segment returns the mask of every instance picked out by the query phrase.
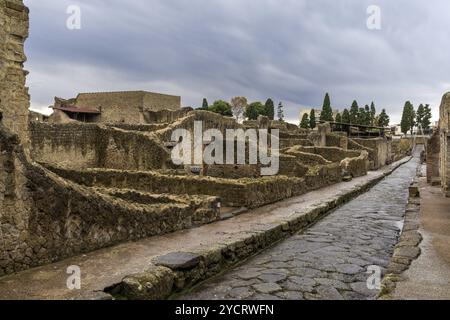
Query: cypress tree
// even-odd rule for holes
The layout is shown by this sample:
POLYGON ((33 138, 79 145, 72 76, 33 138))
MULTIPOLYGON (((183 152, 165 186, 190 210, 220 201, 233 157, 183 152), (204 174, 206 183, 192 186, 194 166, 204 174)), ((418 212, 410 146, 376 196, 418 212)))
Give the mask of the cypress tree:
POLYGON ((382 127, 386 127, 388 126, 390 122, 390 118, 387 114, 385 109, 382 109, 382 111, 378 118, 378 126, 382 127))
POLYGON ((206 98, 204 98, 202 104, 201 110, 208 110, 209 107, 208 102, 206 98))
POLYGON ((358 101, 354 100, 350 109, 349 116, 350 114, 350 124, 358 124, 359 107, 357 102, 358 101))
POLYGON ((315 110, 313 109, 312 108, 309 119, 310 123, 309 127, 312 129, 315 129, 317 125, 316 122, 315 110))
POLYGON ((407 134, 410 129, 412 133, 415 123, 415 113, 414 108, 410 101, 406 101, 403 111, 401 123, 401 131, 405 134, 407 134))
POLYGON ((340 123, 342 123, 342 117, 340 113, 338 112, 336 115, 335 123, 336 122, 340 124, 337 125, 337 129, 340 130, 341 130, 341 126, 340 123))
POLYGON ((344 109, 343 113, 341 119, 342 117, 342 123, 346 124, 350 124, 350 114, 348 109, 344 109))
POLYGON ((265 104, 265 114, 270 120, 274 120, 275 113, 275 109, 273 100, 269 98, 267 100, 265 104))
POLYGON ((376 109, 374 102, 372 102, 370 108, 370 123, 371 125, 375 125, 376 109))
POLYGON ((308 114, 306 113, 305 113, 302 118, 300 125, 300 127, 304 129, 308 129, 310 125, 309 118, 308 114))
POLYGON ((424 116, 422 122, 422 126, 423 130, 427 130, 428 131, 430 129, 431 123, 432 114, 430 105, 428 104, 426 104, 424 108, 424 116))
POLYGON ((330 97, 328 93, 326 93, 324 100, 324 101, 320 118, 321 121, 325 121, 330 122, 334 121, 333 117, 333 113, 332 111, 330 97))

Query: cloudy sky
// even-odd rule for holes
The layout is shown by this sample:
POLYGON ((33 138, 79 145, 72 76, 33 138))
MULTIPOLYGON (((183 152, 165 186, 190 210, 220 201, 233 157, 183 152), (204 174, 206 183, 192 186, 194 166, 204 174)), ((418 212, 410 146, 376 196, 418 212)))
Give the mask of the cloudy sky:
POLYGON ((348 107, 355 98, 362 106, 374 100, 378 109, 387 108, 393 122, 399 122, 404 101, 411 100, 414 104, 431 103, 436 118, 442 93, 450 90, 450 21, 450 0, 413 1, 401 0, 129 0, 24 0, 30 8, 30 37, 26 45, 28 60, 26 67, 30 72, 28 79, 32 101, 32 108, 45 111, 55 96, 70 98, 81 92, 127 90, 145 90, 180 95, 184 106, 200 106, 204 96, 211 103, 217 99, 230 100, 232 96, 242 95, 253 101, 264 101, 269 97, 284 102, 286 117, 296 123, 301 108, 321 106, 325 92, 330 92, 334 108, 348 107), (381 10, 381 30, 370 30, 367 26, 367 7, 376 4, 381 10), (81 10, 81 30, 71 30, 66 27, 69 5, 78 5, 81 10))

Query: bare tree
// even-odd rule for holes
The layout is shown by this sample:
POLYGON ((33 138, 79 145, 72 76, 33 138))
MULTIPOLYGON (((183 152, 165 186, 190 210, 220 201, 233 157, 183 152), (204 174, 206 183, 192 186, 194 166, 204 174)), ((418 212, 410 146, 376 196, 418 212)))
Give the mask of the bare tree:
POLYGON ((247 99, 244 97, 234 97, 231 101, 233 117, 235 118, 238 123, 242 123, 243 122, 245 117, 244 116, 247 105, 247 99))

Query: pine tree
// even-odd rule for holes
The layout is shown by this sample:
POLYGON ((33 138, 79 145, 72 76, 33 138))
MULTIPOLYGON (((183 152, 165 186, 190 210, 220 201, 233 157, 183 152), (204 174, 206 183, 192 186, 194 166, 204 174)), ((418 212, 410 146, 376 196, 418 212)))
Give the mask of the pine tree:
POLYGON ((308 114, 306 113, 305 113, 302 118, 300 125, 300 127, 304 129, 308 129, 310 125, 309 118, 308 114))
POLYGON ((382 109, 382 111, 378 118, 378 126, 381 127, 385 127, 389 126, 390 120, 390 118, 387 114, 385 109, 382 109))
POLYGON ((349 116, 350 124, 358 124, 358 120, 359 110, 358 104, 356 100, 354 100, 350 109, 349 116))
POLYGON ((350 114, 348 109, 344 109, 342 116, 342 123, 346 124, 350 124, 350 114))
POLYGON ((270 120, 274 120, 275 113, 275 109, 273 100, 269 98, 266 102, 265 105, 265 114, 270 120))
POLYGON ((312 129, 315 129, 317 125, 316 121, 315 110, 313 109, 312 108, 309 119, 310 123, 309 127, 312 129))
POLYGON ((375 120, 376 114, 376 108, 374 102, 372 102, 370 108, 370 123, 371 125, 375 125, 376 124, 375 120))
POLYGON ((284 112, 283 107, 284 109, 282 102, 280 102, 278 106, 277 112, 277 116, 279 121, 284 121, 284 112))
POLYGON ((201 110, 208 110, 209 107, 208 102, 206 98, 204 98, 202 104, 201 110))
POLYGON ((324 100, 324 101, 321 114, 320 116, 320 120, 323 121, 330 122, 334 121, 333 117, 333 113, 332 111, 330 97, 328 93, 326 93, 324 100))

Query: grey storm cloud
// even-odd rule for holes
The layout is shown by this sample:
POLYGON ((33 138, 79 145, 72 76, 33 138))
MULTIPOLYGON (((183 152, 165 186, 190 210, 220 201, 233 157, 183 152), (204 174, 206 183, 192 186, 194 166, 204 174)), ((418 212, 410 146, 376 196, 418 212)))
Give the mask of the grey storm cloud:
POLYGON ((48 0, 25 1, 30 8, 30 37, 26 45, 28 60, 26 67, 30 72, 28 80, 33 107, 41 110, 51 104, 54 96, 71 97, 79 92, 140 89, 181 95, 184 106, 199 106, 205 96, 211 104, 216 99, 228 100, 235 95, 245 95, 251 100, 263 101, 269 97, 284 103, 287 119, 298 123, 298 112, 307 106, 320 106, 325 92, 330 92, 333 106, 341 109, 349 106, 355 98, 362 106, 374 100, 379 110, 386 107, 394 122, 399 120, 404 101, 411 100, 414 104, 431 103, 436 116, 442 94, 450 88, 450 67, 448 35, 450 31, 450 3, 446 0, 415 1, 313 0, 95 0, 83 1, 48 0), (370 30, 366 27, 367 7, 372 4, 381 7, 381 30, 370 30), (81 30, 66 29, 67 11, 68 5, 78 5, 81 9, 81 30))

